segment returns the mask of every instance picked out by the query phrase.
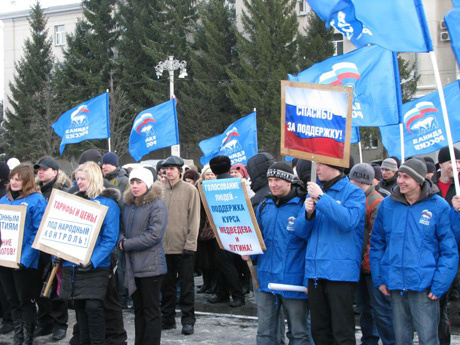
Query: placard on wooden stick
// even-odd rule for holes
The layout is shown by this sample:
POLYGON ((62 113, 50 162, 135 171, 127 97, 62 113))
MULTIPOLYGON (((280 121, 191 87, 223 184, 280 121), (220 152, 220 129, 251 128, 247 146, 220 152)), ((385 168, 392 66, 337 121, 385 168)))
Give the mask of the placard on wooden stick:
POLYGON ((246 189, 239 178, 231 178, 227 179, 210 180, 200 182, 198 186, 202 201, 211 226, 221 249, 224 249, 239 255, 243 255, 262 254, 266 248, 246 189))
POLYGON ((351 136, 353 91, 351 87, 316 84, 285 81, 281 81, 281 154, 337 166, 349 167, 351 136))
POLYGON ((53 189, 50 199, 32 247, 42 251, 59 257, 76 264, 88 264, 90 260, 96 241, 108 208, 105 206, 59 190, 53 189))
POLYGON ((22 247, 25 221, 27 206, 17 206, 0 204, 0 226, 1 236, 0 259, 0 266, 12 268, 18 268, 21 258, 22 247))

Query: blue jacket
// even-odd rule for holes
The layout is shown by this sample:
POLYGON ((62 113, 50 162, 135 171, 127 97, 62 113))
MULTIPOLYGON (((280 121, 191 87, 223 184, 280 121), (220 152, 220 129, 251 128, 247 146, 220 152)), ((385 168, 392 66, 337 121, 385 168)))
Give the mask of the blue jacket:
POLYGON ((274 292, 286 298, 299 299, 307 299, 307 294, 299 292, 275 291, 268 289, 268 283, 276 283, 302 286, 304 278, 306 241, 296 236, 294 230, 294 221, 303 205, 303 200, 296 196, 291 199, 286 203, 277 207, 272 199, 268 198, 258 206, 256 214, 258 223, 267 249, 262 255, 257 255, 257 275, 260 285, 259 291, 272 293, 274 292))
POLYGON ((3 204, 17 206, 23 205, 27 207, 24 229, 21 256, 21 264, 28 268, 38 268, 39 254, 40 252, 32 247, 34 240, 47 205, 46 200, 40 193, 35 192, 25 197, 21 197, 13 200, 9 194, 5 195, 0 201, 0 204, 3 204))
POLYGON ((365 196, 363 191, 349 182, 348 177, 344 177, 331 186, 316 204, 316 210, 311 220, 307 220, 304 206, 300 212, 295 223, 295 233, 308 241, 305 266, 305 286, 308 279, 325 279, 333 281, 359 282, 364 230, 365 196))
MULTIPOLYGON (((114 248, 117 242, 119 234, 120 216, 120 209, 116 201, 109 197, 106 197, 111 189, 105 189, 102 194, 95 198, 89 200, 108 207, 107 213, 105 217, 93 250, 90 260, 94 268, 103 267, 110 267, 110 255, 114 248)), ((64 260, 63 266, 77 267, 78 265, 64 260)))
POLYGON ((371 241, 370 256, 371 269, 374 283, 377 288, 381 285, 386 285, 389 290, 409 290, 421 292, 429 288, 434 295, 439 298, 447 291, 456 274, 458 265, 458 253, 456 241, 451 228, 449 205, 443 198, 435 194, 438 188, 432 189, 430 183, 425 182, 422 189, 422 195, 419 201, 413 205, 409 205, 396 186, 391 196, 384 199, 381 204, 374 224, 371 241))
POLYGON ((451 222, 451 226, 457 242, 457 245, 460 246, 460 212, 457 212, 452 206, 451 209, 451 218, 450 216, 451 222))

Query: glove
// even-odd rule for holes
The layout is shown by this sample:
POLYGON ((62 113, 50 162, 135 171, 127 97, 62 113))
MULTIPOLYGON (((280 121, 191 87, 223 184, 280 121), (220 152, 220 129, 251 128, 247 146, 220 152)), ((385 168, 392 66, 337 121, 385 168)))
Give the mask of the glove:
POLYGON ((183 253, 183 257, 184 256, 194 255, 196 253, 193 251, 184 249, 183 253))
POLYGON ((62 263, 62 259, 56 256, 53 256, 52 261, 53 266, 58 266, 62 263))
POLYGON ((18 268, 15 270, 22 270, 27 268, 22 264, 22 263, 18 263, 18 268))
POLYGON ((79 265, 77 270, 80 272, 88 272, 93 270, 94 268, 92 262, 89 262, 89 263, 85 265, 81 264, 79 265))

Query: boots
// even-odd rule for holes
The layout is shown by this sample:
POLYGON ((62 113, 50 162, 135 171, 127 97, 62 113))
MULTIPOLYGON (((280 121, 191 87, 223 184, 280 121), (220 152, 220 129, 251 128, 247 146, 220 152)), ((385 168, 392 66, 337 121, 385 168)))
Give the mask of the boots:
POLYGON ((22 345, 24 340, 23 326, 23 322, 21 321, 13 321, 14 333, 14 340, 13 344, 16 345, 22 345))
POLYGON ((24 340, 23 344, 26 345, 32 345, 33 343, 34 334, 35 326, 36 326, 35 322, 24 322, 24 340))

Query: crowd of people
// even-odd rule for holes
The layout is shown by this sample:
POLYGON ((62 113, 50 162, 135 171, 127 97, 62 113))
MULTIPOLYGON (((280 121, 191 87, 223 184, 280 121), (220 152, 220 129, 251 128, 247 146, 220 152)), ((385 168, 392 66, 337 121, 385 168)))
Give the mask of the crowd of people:
MULTIPOLYGON (((227 156, 217 156, 201 169, 194 166, 185 167, 183 158, 171 156, 152 167, 121 168, 116 153, 88 150, 81 155, 77 169, 68 177, 54 158, 45 156, 34 165, 13 160, 0 164, 0 204, 27 206, 20 262, 17 268, 0 267, 0 303, 3 320, 1 334, 14 333, 14 344, 33 344, 34 337, 52 334, 54 341, 65 339, 68 331, 68 308, 74 308, 76 315, 70 344, 127 344, 127 336, 123 323, 122 310, 132 304, 135 321, 135 344, 160 344, 162 330, 176 329, 176 305, 180 310, 181 333, 185 336, 193 334, 195 325, 195 293, 208 294, 208 303, 226 303, 234 309, 243 306, 252 284, 247 262, 255 266, 259 287, 253 290, 257 306, 258 326, 256 341, 257 345, 286 344, 286 335, 290 345, 321 344, 355 344, 355 303, 362 332, 361 344, 412 344, 415 331, 421 344, 450 344, 450 325, 447 312, 449 292, 457 288, 458 244, 460 240, 460 197, 455 191, 450 151, 447 147, 439 150, 437 167, 430 158, 411 158, 402 164, 394 157, 385 159, 381 164, 353 163, 347 168, 315 162, 316 180, 311 181, 313 162, 300 159, 292 163, 278 162, 268 153, 260 153, 250 158, 246 164, 232 164, 227 156), (77 264, 37 250, 32 246, 53 189, 61 190, 107 207, 107 212, 88 263, 77 264), (251 202, 266 248, 262 255, 240 256, 220 248, 197 187, 201 181, 239 177, 251 202), (56 265, 59 273, 52 287, 51 298, 40 296, 42 287, 56 265), (268 283, 275 283, 303 287, 305 291, 271 290, 268 283), (202 286, 195 292, 195 274, 202 275, 202 286)), ((454 149, 455 159, 460 170, 460 150, 454 149)))

